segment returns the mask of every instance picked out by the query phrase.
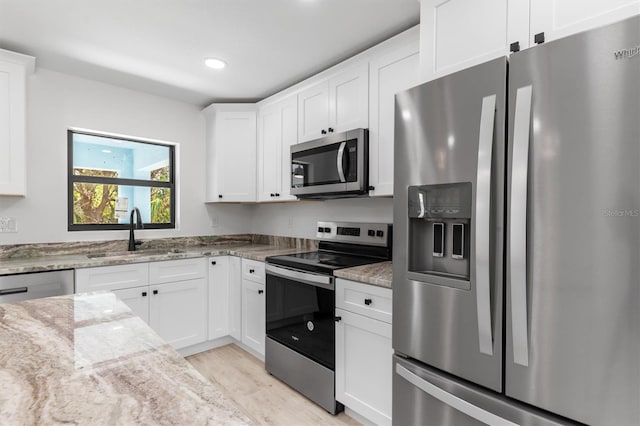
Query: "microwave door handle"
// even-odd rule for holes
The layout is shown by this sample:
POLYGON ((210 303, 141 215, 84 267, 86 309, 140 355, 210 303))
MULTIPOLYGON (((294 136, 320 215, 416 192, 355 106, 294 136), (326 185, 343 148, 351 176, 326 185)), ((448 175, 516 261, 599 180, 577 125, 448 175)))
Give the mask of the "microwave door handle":
POLYGON ((532 96, 532 85, 517 88, 516 97, 513 136, 513 146, 510 196, 509 241, 508 276, 510 292, 513 350, 514 363, 524 366, 529 366, 528 335, 527 300, 527 208, 528 166, 532 96))
POLYGON ((337 162, 336 164, 338 173, 340 180, 341 183, 345 183, 346 181, 345 175, 343 167, 343 163, 345 152, 346 145, 346 141, 341 143, 339 149, 338 148, 337 162))
POLYGON ((492 154, 496 108, 496 94, 483 97, 482 104, 479 137, 477 164, 475 247, 475 277, 479 348, 480 352, 492 356, 493 354, 493 343, 491 313, 490 282, 491 256, 490 257, 491 190, 492 154))

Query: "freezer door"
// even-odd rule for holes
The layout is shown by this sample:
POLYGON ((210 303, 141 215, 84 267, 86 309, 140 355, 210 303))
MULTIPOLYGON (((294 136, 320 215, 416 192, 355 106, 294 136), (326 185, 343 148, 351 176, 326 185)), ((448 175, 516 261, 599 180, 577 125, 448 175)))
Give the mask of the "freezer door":
POLYGON ((396 351, 453 374, 497 391, 502 390, 503 242, 506 87, 507 61, 503 57, 422 85, 396 95, 393 288, 393 344, 396 351), (410 265, 409 257, 414 264, 425 264, 424 271, 410 265), (463 199, 470 201, 460 207, 452 206, 463 199), (465 240, 457 242, 453 240, 464 235, 465 240))
POLYGON ((616 24, 542 45, 513 55, 510 61, 509 101, 509 161, 507 192, 507 314, 505 389, 507 395, 574 420, 595 425, 640 425, 640 54, 640 16, 616 24))
POLYGON ((478 387, 459 382, 434 370, 399 357, 394 356, 393 398, 393 424, 400 426, 470 426, 481 425, 504 426, 528 425, 545 426, 568 424, 532 409, 485 391, 478 387))

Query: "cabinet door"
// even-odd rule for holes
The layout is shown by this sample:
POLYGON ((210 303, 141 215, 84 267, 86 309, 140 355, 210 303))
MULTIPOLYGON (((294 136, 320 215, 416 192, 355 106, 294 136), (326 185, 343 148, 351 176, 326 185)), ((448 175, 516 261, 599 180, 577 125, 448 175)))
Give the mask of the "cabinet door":
MULTIPOLYGON (((561 1, 555 0, 533 0, 531 4, 531 34, 530 44, 534 45, 534 38, 536 34, 544 32, 545 42, 560 38, 579 32, 615 22, 632 16, 640 14, 640 0, 565 0, 561 1)), ((620 46, 620 48, 627 48, 632 46, 620 46)))
POLYGON ((182 281, 200 278, 204 278, 207 270, 206 259, 202 258, 195 258, 191 259, 182 259, 149 263, 149 284, 158 284, 170 282, 182 281))
POLYGON ((144 286, 148 285, 148 281, 149 267, 148 263, 139 263, 135 264, 128 264, 100 267, 75 269, 75 287, 76 293, 80 293, 94 291, 109 291, 144 286))
POLYGON ((298 107, 297 96, 293 96, 282 102, 281 107, 281 121, 282 137, 281 141, 282 145, 281 154, 281 167, 280 188, 278 200, 284 201, 297 200, 297 197, 291 194, 291 158, 290 147, 298 142, 298 107))
POLYGON ((392 325, 336 308, 336 316, 342 319, 336 323, 336 399, 342 403, 378 425, 391 425, 392 396, 392 325))
POLYGON ((369 192, 369 196, 386 196, 393 195, 394 154, 395 94, 418 84, 419 64, 419 41, 418 35, 406 45, 370 62, 370 93, 369 116, 370 123, 369 134, 369 184, 375 188, 369 192))
POLYGON ((264 355, 265 343, 265 296, 264 292, 265 286, 257 282, 244 279, 242 282, 242 343, 254 350, 259 354, 264 355))
POLYGON ((34 58, 7 51, 0 50, 0 154, 0 195, 7 195, 22 196, 26 195, 26 74, 33 71, 34 58))
POLYGON ((329 85, 328 81, 323 81, 303 91, 298 94, 298 108, 299 112, 298 129, 298 141, 302 142, 319 138, 325 135, 329 126, 329 85))
POLYGON ((368 64, 364 62, 356 66, 349 68, 329 80, 329 132, 340 132, 350 130, 357 128, 368 128, 368 106, 369 102, 368 89, 368 64))
POLYGON ((151 292, 150 309, 150 325, 163 339, 172 345, 176 350, 205 341, 207 337, 207 281, 202 277, 201 279, 154 285, 149 286, 151 292))
POLYGON ((427 81, 510 53, 510 43, 518 41, 521 49, 528 47, 529 33, 529 0, 488 0, 479 2, 464 0, 421 0, 421 55, 421 80, 427 81))
POLYGON ((230 279, 229 272, 229 256, 209 257, 209 274, 208 278, 209 302, 209 316, 208 339, 211 340, 225 336, 229 334, 230 301, 229 292, 230 279))
POLYGON ((145 287, 132 288, 112 291, 115 295, 129 307, 135 315, 139 317, 147 323, 149 323, 149 305, 150 295, 149 288, 145 286, 145 287))
POLYGON ((217 194, 213 194, 214 199, 209 201, 232 202, 256 201, 256 111, 236 112, 220 111, 215 113, 214 132, 215 177, 217 194))
POLYGON ((235 340, 242 341, 242 279, 241 258, 233 256, 229 257, 229 333, 235 340))
POLYGON ((276 201, 276 193, 280 193, 280 180, 282 165, 282 112, 279 104, 275 104, 264 108, 259 112, 258 120, 258 201, 276 201))

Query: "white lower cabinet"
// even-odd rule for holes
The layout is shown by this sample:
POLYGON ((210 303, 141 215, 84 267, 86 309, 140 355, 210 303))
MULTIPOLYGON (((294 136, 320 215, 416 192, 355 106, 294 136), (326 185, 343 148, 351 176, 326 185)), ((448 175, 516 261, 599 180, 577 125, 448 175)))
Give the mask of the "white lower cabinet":
POLYGON ((247 259, 242 259, 242 314, 242 343, 255 351, 260 355, 264 355, 265 349, 265 329, 266 325, 265 314, 266 307, 265 282, 265 263, 247 259))
POLYGON ((182 348, 203 342, 207 339, 207 281, 203 278, 163 284, 150 285, 151 292, 149 314, 151 327, 167 342, 175 348, 182 348))
POLYGON ((143 287, 132 288, 117 290, 113 290, 112 292, 131 309, 134 314, 142 319, 147 323, 149 323, 149 289, 147 285, 143 287))
POLYGON ((242 279, 241 258, 237 257, 229 257, 229 335, 238 341, 242 341, 242 279))
POLYGON ((165 261, 79 269, 75 271, 75 288, 78 293, 92 291, 112 291, 138 316, 148 323, 159 335, 176 349, 184 348, 207 340, 208 314, 207 282, 206 258, 165 261), (190 278, 168 283, 169 277, 190 278))
POLYGON ((209 258, 209 263, 208 290, 209 316, 208 339, 211 340, 223 337, 229 334, 230 313, 230 283, 229 256, 217 256, 209 258))
MULTIPOLYGON (((335 332, 336 344, 335 372, 336 376, 336 399, 350 409, 374 423, 380 425, 390 425, 392 421, 392 329, 391 323, 337 307, 335 313, 337 319, 335 332)), ((391 290, 345 280, 336 280, 336 290, 347 284, 349 288, 362 287, 363 295, 370 288, 376 289, 378 293, 382 290, 388 292, 384 299, 391 298, 391 290)), ((336 291, 336 306, 345 306, 340 298, 344 291, 336 291)))
POLYGON ((244 279, 242 283, 242 343, 264 356, 265 348, 265 295, 264 291, 265 285, 251 280, 244 279))

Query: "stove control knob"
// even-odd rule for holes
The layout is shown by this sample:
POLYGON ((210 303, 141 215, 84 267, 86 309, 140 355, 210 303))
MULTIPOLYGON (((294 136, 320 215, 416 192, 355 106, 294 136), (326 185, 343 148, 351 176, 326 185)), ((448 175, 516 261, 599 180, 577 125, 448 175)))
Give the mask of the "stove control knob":
POLYGON ((373 237, 375 236, 375 231, 371 229, 369 229, 368 232, 368 236, 373 237))
POLYGON ((316 230, 320 233, 324 232, 324 228, 322 227, 318 227, 318 230, 316 230))
POLYGON ((327 227, 324 227, 324 231, 325 233, 329 233, 331 232, 331 228, 327 227))
POLYGON ((384 236, 384 232, 382 230, 378 230, 376 233, 377 238, 378 237, 382 237, 384 236))

